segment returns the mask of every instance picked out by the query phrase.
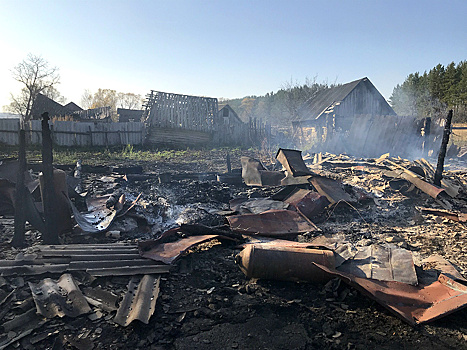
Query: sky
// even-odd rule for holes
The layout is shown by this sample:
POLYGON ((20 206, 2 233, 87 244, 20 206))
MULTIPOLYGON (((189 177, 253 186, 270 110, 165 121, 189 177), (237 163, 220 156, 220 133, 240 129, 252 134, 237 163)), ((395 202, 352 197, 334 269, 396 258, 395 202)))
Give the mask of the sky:
POLYGON ((331 0, 313 1, 235 0, 231 1, 143 0, 95 0, 91 1, 73 0, 0 0, 0 108, 9 103, 10 93, 18 94, 22 86, 12 78, 11 70, 30 54, 40 56, 59 69, 61 81, 57 88, 67 101, 73 101, 79 105, 84 91, 102 88, 145 95, 151 90, 221 98, 236 98, 276 91, 287 81, 304 83, 306 78, 316 78, 317 82, 344 83, 365 77, 369 78, 387 100, 394 87, 403 82, 409 73, 428 71, 439 63, 445 65, 467 59, 467 0, 430 1, 331 0))

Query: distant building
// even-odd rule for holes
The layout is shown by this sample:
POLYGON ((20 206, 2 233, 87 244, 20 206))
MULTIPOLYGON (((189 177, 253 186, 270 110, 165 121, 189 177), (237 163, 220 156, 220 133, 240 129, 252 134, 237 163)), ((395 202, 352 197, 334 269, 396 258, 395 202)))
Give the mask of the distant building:
POLYGON ((348 130, 352 124, 354 117, 361 115, 369 115, 378 116, 397 115, 385 99, 370 81, 367 77, 346 84, 330 88, 319 92, 303 104, 298 111, 298 116, 292 123, 295 132, 298 128, 308 128, 327 127, 336 130, 348 130))
POLYGON ((141 122, 142 120, 144 110, 138 110, 130 109, 118 108, 117 111, 118 121, 121 122, 141 122))
POLYGON ((227 144, 246 144, 248 141, 247 134, 248 136, 248 128, 247 124, 243 123, 237 114, 230 106, 231 105, 225 104, 227 105, 219 105, 218 117, 221 122, 223 131, 224 143, 227 144))
POLYGON ((73 102, 63 105, 55 101, 44 95, 39 93, 35 100, 31 110, 31 115, 32 119, 40 119, 43 112, 48 112, 50 118, 65 118, 76 121, 98 121, 111 122, 111 107, 100 107, 92 109, 84 110, 73 102))
POLYGON ((64 106, 48 97, 40 93, 36 97, 34 101, 33 105, 31 109, 31 119, 40 119, 42 114, 45 112, 48 112, 50 118, 55 117, 63 117, 71 113, 64 107, 64 106))
POLYGON ((219 118, 224 121, 223 122, 224 126, 233 127, 234 127, 239 124, 243 124, 242 120, 238 117, 237 113, 230 107, 231 106, 227 104, 225 105, 219 105, 219 118))
POLYGON ((83 111, 83 109, 73 102, 69 102, 68 104, 64 105, 64 108, 69 111, 72 112, 83 111))

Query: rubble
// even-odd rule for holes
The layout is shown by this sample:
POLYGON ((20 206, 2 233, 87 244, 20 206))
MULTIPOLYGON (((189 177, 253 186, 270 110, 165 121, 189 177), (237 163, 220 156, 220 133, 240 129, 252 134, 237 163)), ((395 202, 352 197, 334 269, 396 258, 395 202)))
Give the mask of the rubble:
MULTIPOLYGON (((447 342, 457 348, 462 347, 466 300, 465 274, 466 268, 464 214, 467 176, 462 170, 445 172, 440 187, 433 185, 434 170, 428 160, 410 161, 386 155, 377 159, 358 159, 343 155, 317 154, 302 158, 299 151, 281 149, 278 153, 282 164, 272 166, 253 157, 242 158, 244 185, 238 183, 239 172, 209 172, 193 167, 175 174, 177 166, 153 173, 151 168, 123 165, 104 166, 105 174, 81 164, 81 192, 69 196, 73 209, 74 231, 60 235, 61 244, 42 245, 39 228, 28 219, 25 238, 28 248, 14 250, 9 245, 13 226, 10 218, 1 215, 0 318, 4 326, 0 347, 21 346, 25 348, 58 346, 84 348, 152 347, 182 349, 189 344, 199 348, 239 347, 258 343, 269 336, 279 345, 287 341, 259 327, 275 320, 276 333, 291 328, 290 339, 302 347, 384 347, 388 340, 409 346, 436 346, 447 342), (410 325, 424 324, 425 329, 442 334, 437 338, 425 335, 388 314, 372 299, 410 325), (66 299, 77 291, 82 308, 69 308, 66 299), (46 295, 61 296, 55 301, 40 298, 46 295), (221 341, 218 337, 230 329, 233 333, 221 341), (241 324, 256 327, 246 334, 241 324), (43 309, 44 302, 62 306, 43 309), (70 311, 73 317, 52 317, 70 311), (455 324, 456 337, 446 324, 455 324), (65 279, 73 288, 60 286, 65 279)), ((5 200, 14 206, 14 192, 1 192, 0 203, 5 200)), ((35 208, 41 198, 30 192, 35 208)), ((232 158, 233 167, 240 165, 240 158, 232 158)), ((77 188, 77 183, 69 183, 68 192, 77 188)))

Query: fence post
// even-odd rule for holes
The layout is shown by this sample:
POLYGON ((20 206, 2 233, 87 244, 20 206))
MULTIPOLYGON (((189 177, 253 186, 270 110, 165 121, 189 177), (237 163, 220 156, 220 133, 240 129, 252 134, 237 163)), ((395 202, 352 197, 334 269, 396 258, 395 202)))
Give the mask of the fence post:
POLYGON ((42 155, 43 187, 43 191, 42 195, 43 199, 44 214, 45 220, 45 231, 43 237, 44 244, 59 244, 58 231, 55 222, 55 195, 53 175, 53 148, 51 134, 48 123, 49 119, 48 112, 42 113, 42 155))
POLYGON ((26 214, 25 207, 24 203, 27 189, 24 184, 25 175, 26 167, 26 155, 25 146, 26 142, 25 131, 22 127, 19 132, 19 149, 18 160, 19 164, 16 184, 15 205, 14 228, 14 236, 12 242, 11 242, 14 247, 19 247, 24 245, 25 233, 25 228, 26 214))
POLYGON ((447 145, 449 141, 449 137, 451 129, 451 123, 453 115, 453 110, 449 110, 444 129, 443 137, 439 154, 437 166, 436 171, 434 177, 434 184, 440 187, 441 185, 442 174, 444 166, 444 160, 446 153, 447 145))

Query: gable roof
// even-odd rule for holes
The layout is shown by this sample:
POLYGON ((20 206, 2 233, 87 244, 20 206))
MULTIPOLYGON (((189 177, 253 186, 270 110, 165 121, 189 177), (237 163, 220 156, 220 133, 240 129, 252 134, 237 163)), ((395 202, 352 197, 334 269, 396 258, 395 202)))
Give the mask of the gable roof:
POLYGON ((302 105, 298 111, 298 118, 296 119, 301 119, 301 117, 306 110, 307 119, 316 119, 329 107, 334 103, 342 100, 348 95, 363 81, 368 80, 366 77, 361 79, 357 80, 341 85, 333 87, 320 91, 314 96, 309 99, 302 105))
POLYGON ((229 104, 224 104, 226 105, 222 105, 222 109, 220 105, 219 107, 219 112, 225 108, 225 109, 229 109, 232 113, 235 118, 236 118, 238 122, 243 123, 243 122, 239 117, 238 115, 229 104))
POLYGON ((68 104, 64 105, 64 108, 68 110, 69 111, 82 111, 83 109, 73 102, 69 102, 68 104))

